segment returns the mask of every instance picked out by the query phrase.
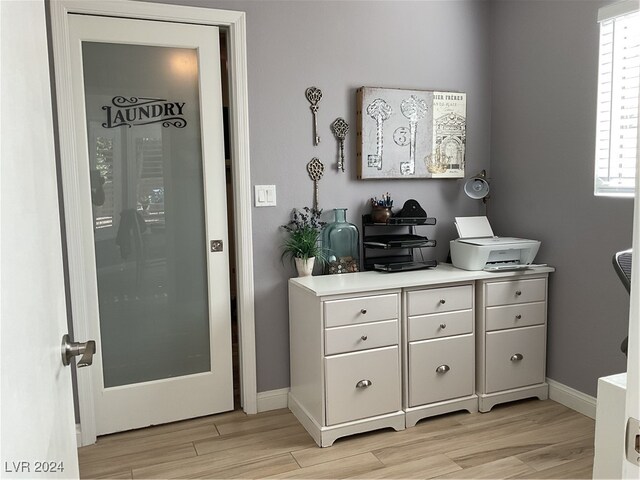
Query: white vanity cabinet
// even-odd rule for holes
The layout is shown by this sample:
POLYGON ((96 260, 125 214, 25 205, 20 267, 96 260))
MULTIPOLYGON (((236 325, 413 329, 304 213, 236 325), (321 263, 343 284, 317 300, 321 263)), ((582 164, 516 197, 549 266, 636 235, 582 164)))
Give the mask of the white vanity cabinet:
POLYGON ((477 387, 480 411, 487 412, 496 404, 530 397, 548 398, 548 385, 545 380, 547 297, 547 274, 535 276, 524 276, 513 279, 482 280, 477 282, 477 308, 476 353, 477 387))
POLYGON ((421 289, 404 291, 405 353, 404 358, 406 427, 412 427, 422 418, 463 409, 473 412, 478 410, 477 396, 475 392, 474 292, 474 283, 421 289))
POLYGON ((385 427, 401 430, 405 428, 404 413, 402 409, 400 338, 400 291, 369 292, 365 294, 318 297, 290 282, 290 335, 291 387, 288 406, 320 446, 330 446, 338 437, 385 427))

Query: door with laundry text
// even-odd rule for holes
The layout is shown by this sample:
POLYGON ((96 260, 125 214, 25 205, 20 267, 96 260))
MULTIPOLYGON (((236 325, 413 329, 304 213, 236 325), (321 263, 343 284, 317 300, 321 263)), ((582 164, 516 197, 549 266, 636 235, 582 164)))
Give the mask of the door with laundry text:
POLYGON ((219 36, 217 27, 80 15, 69 15, 71 64, 76 123, 87 127, 77 133, 76 152, 80 181, 88 183, 83 234, 92 238, 84 244, 95 257, 95 268, 86 271, 86 282, 90 282, 90 337, 97 340, 98 350, 91 374, 97 435, 215 413, 233 409, 231 352, 229 277, 221 90, 219 36))

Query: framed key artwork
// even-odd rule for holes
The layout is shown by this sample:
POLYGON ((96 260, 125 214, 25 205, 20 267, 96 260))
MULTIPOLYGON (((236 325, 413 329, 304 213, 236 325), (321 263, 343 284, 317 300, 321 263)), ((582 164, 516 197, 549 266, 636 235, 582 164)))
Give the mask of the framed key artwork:
POLYGON ((463 178, 465 167, 466 133, 466 93, 456 92, 361 87, 357 92, 357 145, 358 179, 422 178, 463 178))

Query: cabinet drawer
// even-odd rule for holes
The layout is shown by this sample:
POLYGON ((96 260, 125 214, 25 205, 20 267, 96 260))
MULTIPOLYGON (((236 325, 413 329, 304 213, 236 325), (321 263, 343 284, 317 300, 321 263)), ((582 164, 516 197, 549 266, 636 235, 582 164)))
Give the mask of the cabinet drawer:
POLYGON ((545 320, 545 302, 539 302, 535 303, 517 304, 514 305, 490 307, 486 308, 486 330, 489 331, 544 324, 545 320))
POLYGON ((409 407, 442 401, 450 399, 474 394, 474 339, 473 334, 460 337, 446 338, 413 343, 409 344, 409 407))
POLYGON ((408 315, 411 316, 446 312, 451 311, 468 309, 472 308, 473 298, 472 285, 464 285, 462 286, 428 289, 408 292, 408 315))
POLYGON ((502 282, 488 283, 486 293, 486 302, 487 306, 505 305, 519 303, 526 303, 544 301, 546 297, 546 278, 537 278, 535 279, 529 279, 515 280, 502 282))
POLYGON ((486 375, 485 379, 486 387, 486 393, 490 393, 544 382, 545 376, 545 325, 536 326, 486 333, 486 375))
POLYGON ((416 316, 408 318, 408 340, 411 341, 425 340, 443 337, 472 333, 473 329, 473 309, 421 316, 416 316))
POLYGON ((325 359, 326 391, 326 422, 327 426, 397 411, 401 409, 401 394, 399 364, 399 351, 398 346, 332 356, 325 359))
POLYGON ((330 328, 325 330, 325 355, 329 355, 375 348, 393 345, 397 345, 399 341, 398 320, 379 321, 378 322, 330 328))
POLYGON ((383 320, 398 319, 398 294, 389 294, 383 295, 350 298, 339 300, 333 300, 324 302, 324 313, 325 327, 330 327, 383 320))

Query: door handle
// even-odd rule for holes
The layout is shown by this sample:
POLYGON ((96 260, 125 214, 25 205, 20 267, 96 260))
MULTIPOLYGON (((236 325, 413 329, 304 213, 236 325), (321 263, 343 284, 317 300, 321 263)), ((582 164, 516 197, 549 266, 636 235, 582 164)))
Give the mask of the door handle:
POLYGON ((91 340, 84 343, 71 342, 68 334, 65 334, 62 338, 62 359, 63 365, 67 366, 71 363, 71 359, 76 356, 82 355, 77 364, 78 368, 92 365, 92 358, 96 351, 96 345, 95 341, 91 340))

